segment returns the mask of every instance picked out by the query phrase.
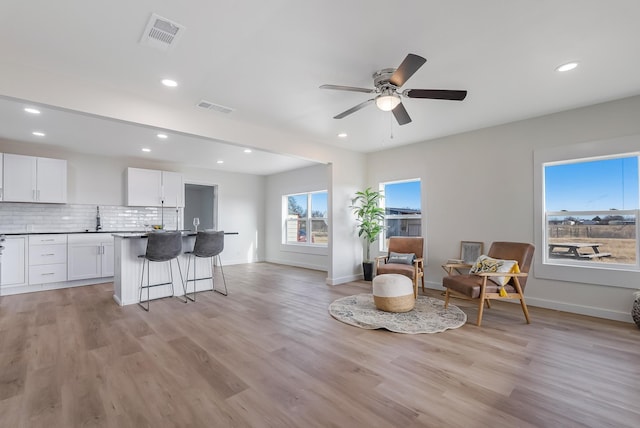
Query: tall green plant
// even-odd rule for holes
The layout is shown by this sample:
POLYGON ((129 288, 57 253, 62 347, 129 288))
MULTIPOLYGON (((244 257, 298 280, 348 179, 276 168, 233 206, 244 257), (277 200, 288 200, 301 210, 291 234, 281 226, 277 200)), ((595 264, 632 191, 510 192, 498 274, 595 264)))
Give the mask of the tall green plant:
POLYGON ((379 202, 384 196, 381 191, 376 191, 369 187, 363 191, 356 192, 356 196, 352 199, 352 205, 350 206, 355 214, 358 225, 358 236, 364 238, 366 243, 365 248, 365 254, 364 261, 370 261, 370 247, 378 238, 384 227, 384 209, 379 206, 379 202))

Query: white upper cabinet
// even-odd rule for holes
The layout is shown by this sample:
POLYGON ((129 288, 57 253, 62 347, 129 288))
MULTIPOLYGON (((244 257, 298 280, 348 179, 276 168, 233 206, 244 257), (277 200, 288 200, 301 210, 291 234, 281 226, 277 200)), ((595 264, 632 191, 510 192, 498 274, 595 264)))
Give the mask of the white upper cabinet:
POLYGON ((4 154, 3 165, 3 201, 23 202, 67 203, 67 160, 43 158, 11 154, 4 154))
POLYGON ((183 197, 184 187, 182 175, 180 173, 163 171, 162 174, 162 193, 165 207, 184 207, 183 197))
POLYGON ((162 198, 161 190, 162 186, 162 175, 161 171, 133 168, 127 168, 127 206, 161 206, 162 198))
POLYGON ((184 206, 184 188, 182 175, 178 173, 172 172, 153 170, 134 168, 127 168, 127 206, 148 206, 159 207, 163 205, 166 207, 184 206))
POLYGON ((37 198, 37 202, 58 203, 67 203, 67 160, 43 158, 38 157, 37 162, 36 184, 37 198))

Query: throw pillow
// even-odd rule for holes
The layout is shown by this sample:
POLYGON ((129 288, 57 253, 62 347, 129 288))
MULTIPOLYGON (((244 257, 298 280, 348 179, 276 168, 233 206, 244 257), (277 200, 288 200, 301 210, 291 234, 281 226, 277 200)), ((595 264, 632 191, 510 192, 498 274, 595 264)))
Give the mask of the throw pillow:
POLYGON ((386 263, 403 264, 412 265, 415 259, 415 253, 400 253, 390 252, 386 263))
MULTIPOLYGON (((486 272, 520 273, 518 262, 514 260, 502 260, 489 257, 485 255, 480 255, 470 270, 470 274, 486 272)), ((499 276, 501 277, 489 277, 490 280, 501 286, 507 285, 511 277, 499 276)))

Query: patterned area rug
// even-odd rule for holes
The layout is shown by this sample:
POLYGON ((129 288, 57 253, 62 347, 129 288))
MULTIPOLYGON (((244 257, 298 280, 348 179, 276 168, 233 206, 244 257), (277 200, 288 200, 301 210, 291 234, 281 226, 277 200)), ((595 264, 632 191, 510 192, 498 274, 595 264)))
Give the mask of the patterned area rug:
POLYGON ((449 304, 448 308, 444 310, 444 301, 424 296, 418 296, 414 309, 404 313, 392 313, 378 310, 375 306, 372 294, 359 294, 338 299, 329 305, 329 313, 338 320, 347 324, 366 329, 375 329, 384 328, 393 332, 410 334, 443 332, 448 329, 458 328, 465 324, 467 318, 465 313, 456 306, 449 304))

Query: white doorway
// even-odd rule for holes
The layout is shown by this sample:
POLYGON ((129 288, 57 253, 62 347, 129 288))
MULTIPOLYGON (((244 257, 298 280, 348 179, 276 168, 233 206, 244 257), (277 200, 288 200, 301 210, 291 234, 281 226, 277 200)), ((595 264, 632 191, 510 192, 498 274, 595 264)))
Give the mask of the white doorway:
POLYGON ((217 185, 208 185, 185 183, 185 197, 184 220, 184 229, 194 230, 193 219, 199 217, 200 223, 197 230, 217 230, 218 221, 217 220, 217 193, 218 195, 217 185))

